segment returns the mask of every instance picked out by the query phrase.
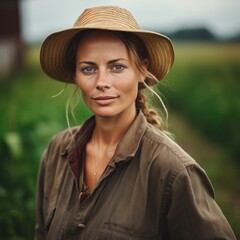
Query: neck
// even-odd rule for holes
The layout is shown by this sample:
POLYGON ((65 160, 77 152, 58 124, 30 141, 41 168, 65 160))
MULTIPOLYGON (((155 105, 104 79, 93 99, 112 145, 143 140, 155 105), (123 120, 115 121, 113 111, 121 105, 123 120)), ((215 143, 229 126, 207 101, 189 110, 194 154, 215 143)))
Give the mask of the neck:
POLYGON ((134 120, 136 115, 136 111, 135 111, 130 114, 128 114, 128 116, 124 115, 120 115, 116 117, 104 117, 96 116, 96 123, 93 135, 93 137, 95 141, 98 145, 105 146, 117 146, 117 145, 128 129, 134 120))

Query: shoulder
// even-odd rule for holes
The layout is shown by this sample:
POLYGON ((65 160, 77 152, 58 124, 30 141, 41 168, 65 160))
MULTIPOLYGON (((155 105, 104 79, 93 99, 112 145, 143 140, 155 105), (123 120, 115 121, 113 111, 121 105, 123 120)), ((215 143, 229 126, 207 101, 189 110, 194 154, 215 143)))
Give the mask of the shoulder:
POLYGON ((162 170, 169 171, 169 170, 178 172, 178 173, 190 166, 194 165, 198 165, 194 159, 174 141, 167 136, 164 132, 157 129, 149 125, 146 130, 144 135, 142 141, 144 148, 147 153, 149 157, 149 164, 154 164, 155 167, 162 170))
POLYGON ((78 126, 70 128, 59 132, 52 137, 50 141, 51 146, 52 145, 55 145, 63 147, 67 147, 71 142, 74 138, 74 137, 79 130, 80 130, 81 126, 78 126))
POLYGON ((86 140, 89 136, 89 134, 91 134, 93 127, 95 123, 95 119, 96 118, 92 117, 83 122, 80 126, 77 126, 63 130, 53 136, 50 141, 44 154, 45 158, 49 158, 53 159, 62 156, 66 158, 69 154, 73 153, 76 149, 76 146, 81 144, 86 141, 86 140))
POLYGON ((143 146, 142 151, 145 155, 144 159, 148 161, 144 163, 150 166, 151 172, 151 180, 157 185, 160 179, 160 184, 165 184, 165 188, 166 192, 171 192, 173 188, 180 185, 187 186, 187 182, 192 183, 196 183, 196 186, 200 186, 201 183, 205 187, 211 196, 214 196, 213 188, 209 179, 206 173, 202 167, 185 151, 175 142, 171 139, 163 132, 150 126, 147 129, 143 137, 143 146))
POLYGON ((74 127, 67 129, 61 131, 52 136, 52 137, 49 142, 46 149, 45 150, 44 154, 45 158, 48 158, 50 155, 53 160, 54 156, 64 155, 65 152, 67 148, 71 145, 72 145, 72 142, 74 142, 74 137, 81 128, 81 126, 77 126, 75 127, 74 127))

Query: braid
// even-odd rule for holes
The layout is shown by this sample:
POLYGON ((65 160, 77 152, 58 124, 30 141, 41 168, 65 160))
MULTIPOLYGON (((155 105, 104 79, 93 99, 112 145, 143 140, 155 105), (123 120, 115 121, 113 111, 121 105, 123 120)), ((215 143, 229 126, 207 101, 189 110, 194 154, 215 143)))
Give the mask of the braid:
POLYGON ((155 109, 151 108, 148 108, 147 103, 147 99, 143 91, 143 89, 139 89, 136 101, 136 108, 137 110, 141 110, 149 123, 157 128, 161 130, 163 130, 163 124, 161 118, 155 109))

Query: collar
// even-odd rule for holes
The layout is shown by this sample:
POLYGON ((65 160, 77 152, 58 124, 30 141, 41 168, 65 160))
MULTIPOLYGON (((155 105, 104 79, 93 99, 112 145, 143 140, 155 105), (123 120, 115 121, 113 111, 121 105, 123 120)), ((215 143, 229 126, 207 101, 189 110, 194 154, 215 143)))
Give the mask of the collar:
POLYGON ((114 156, 115 162, 118 162, 130 157, 133 157, 136 153, 138 149, 143 135, 146 129, 148 124, 146 119, 141 111, 140 110, 134 121, 127 131, 124 136, 119 143, 116 149, 114 156))
MULTIPOLYGON (((143 135, 146 129, 148 124, 146 119, 140 110, 134 121, 129 128, 122 139, 120 141, 118 145, 114 154, 113 159, 109 164, 113 166, 121 162, 131 159, 136 153, 138 149, 143 135)), ((62 155, 68 158, 69 162, 74 173, 76 177, 78 177, 80 164, 79 160, 83 150, 84 150, 87 143, 90 139, 92 135, 95 124, 95 117, 93 116, 85 121, 82 126, 75 131, 74 136, 62 155)))

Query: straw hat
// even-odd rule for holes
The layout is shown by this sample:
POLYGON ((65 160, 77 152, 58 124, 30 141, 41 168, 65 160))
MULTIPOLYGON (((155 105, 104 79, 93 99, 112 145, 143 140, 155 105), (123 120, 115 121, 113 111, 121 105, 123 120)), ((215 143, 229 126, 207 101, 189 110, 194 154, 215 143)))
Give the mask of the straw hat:
POLYGON ((53 79, 65 82, 73 83, 73 79, 71 79, 71 73, 66 62, 66 51, 71 40, 78 32, 88 29, 96 29, 116 31, 129 32, 133 33, 140 37, 144 42, 148 51, 149 57, 149 63, 148 70, 160 81, 168 72, 174 61, 174 50, 171 41, 165 36, 158 33, 144 30, 142 30, 132 15, 128 10, 114 6, 102 6, 87 9, 81 14, 74 24, 73 27, 62 31, 56 32, 48 36, 44 41, 41 48, 40 59, 41 66, 45 73, 53 79))

